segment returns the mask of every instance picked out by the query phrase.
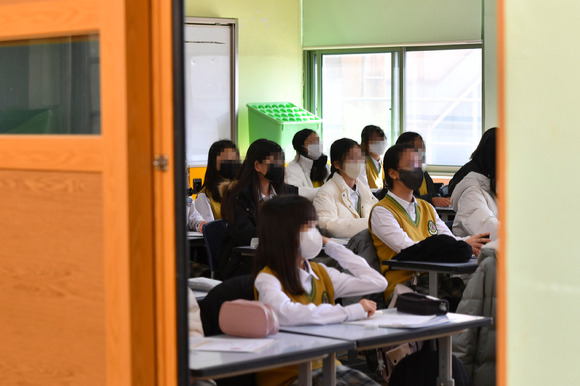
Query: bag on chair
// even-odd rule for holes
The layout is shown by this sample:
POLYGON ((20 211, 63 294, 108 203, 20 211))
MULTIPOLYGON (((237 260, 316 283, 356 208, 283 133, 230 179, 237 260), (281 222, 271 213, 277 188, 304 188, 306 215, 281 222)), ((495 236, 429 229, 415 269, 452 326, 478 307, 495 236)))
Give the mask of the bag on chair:
POLYGON ((219 318, 219 325, 221 330, 226 334, 236 336, 252 338, 263 338, 269 335, 276 334, 279 329, 279 322, 276 314, 274 310, 270 305, 255 301, 240 299, 237 300, 224 302, 220 309, 219 318))

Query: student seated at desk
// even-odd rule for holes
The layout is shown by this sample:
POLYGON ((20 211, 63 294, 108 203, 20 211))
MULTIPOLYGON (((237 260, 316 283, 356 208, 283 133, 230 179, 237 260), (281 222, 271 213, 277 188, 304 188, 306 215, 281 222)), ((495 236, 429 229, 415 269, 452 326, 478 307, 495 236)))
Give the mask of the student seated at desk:
MULTIPOLYGON (((423 173, 423 180, 419 188, 413 191, 415 197, 422 199, 437 207, 448 207, 450 204, 450 197, 442 197, 436 189, 432 179, 426 169, 423 173)), ((415 132, 408 131, 401 134, 397 139, 396 144, 410 145, 420 152, 422 162, 424 165, 426 151, 425 144, 421 135, 415 132)))
POLYGON ((383 187, 384 174, 382 168, 382 158, 387 148, 387 143, 384 131, 379 126, 373 125, 366 125, 361 132, 361 147, 365 160, 365 168, 360 174, 359 179, 363 182, 368 185, 370 189, 382 189, 383 187))
MULTIPOLYGON (((364 299, 357 303, 344 307, 335 303, 335 298, 380 292, 388 285, 381 274, 369 267, 365 260, 353 253, 345 247, 322 237, 316 228, 316 213, 313 206, 306 198, 294 195, 273 198, 263 205, 260 216, 259 236, 260 242, 256 252, 255 279, 254 283, 257 300, 270 305, 276 310, 281 325, 327 324, 362 319, 375 314, 376 302, 364 299), (318 255, 324 244, 326 254, 338 262, 349 274, 309 261, 318 255)), ((298 373, 297 365, 258 373, 258 385, 285 385, 296 380, 298 373)), ((356 384, 375 385, 376 383, 362 373, 343 366, 337 366, 337 384, 356 384)), ((313 377, 320 378, 322 374, 320 361, 314 361, 313 366, 313 377)))
POLYGON ((285 182, 299 188, 300 194, 312 201, 316 194, 319 187, 322 186, 329 176, 329 168, 327 163, 328 157, 321 152, 321 147, 319 137, 315 131, 308 129, 304 129, 297 132, 294 136, 292 142, 293 147, 296 151, 296 157, 285 167, 285 182))
MULTIPOLYGON (((385 197, 373 207, 369 221, 369 227, 380 262, 389 260, 405 249, 433 235, 441 234, 455 237, 436 213, 434 208, 428 202, 414 197, 412 192, 419 187, 423 180, 423 172, 419 153, 410 145, 395 145, 386 151, 384 162, 385 176, 385 182, 389 189, 385 197)), ((382 265, 382 270, 389 284, 385 294, 385 299, 389 298, 396 284, 408 282, 412 277, 412 272, 399 270, 388 270, 388 266, 382 265)), ((483 233, 464 239, 471 247, 477 257, 482 246, 489 241, 483 233)))
POLYGON ((453 208, 456 213, 453 224, 453 233, 459 236, 464 236, 475 233, 490 233, 491 240, 496 240, 499 221, 497 217, 498 211, 495 188, 496 182, 495 163, 496 151, 495 128, 491 128, 481 141, 468 164, 471 171, 455 186, 451 198, 453 208))
POLYGON ((219 185, 224 182, 228 182, 234 179, 236 173, 240 166, 240 159, 238 150, 236 146, 232 141, 226 140, 221 140, 212 144, 208 153, 208 161, 203 185, 195 201, 196 208, 203 218, 204 221, 211 221, 221 219, 221 204, 222 198, 219 189, 219 185))
POLYGON ((222 190, 222 218, 228 223, 222 243, 216 278, 221 280, 225 280, 231 277, 251 273, 252 260, 233 252, 233 247, 250 245, 251 239, 257 236, 257 223, 259 207, 266 201, 275 196, 289 193, 298 194, 298 188, 284 183, 284 159, 283 152, 280 146, 274 142, 266 139, 258 139, 251 144, 247 151, 246 158, 242 164, 235 180, 221 186, 222 190))
POLYGON ((342 138, 333 143, 330 150, 331 162, 331 174, 329 179, 318 191, 313 203, 317 213, 321 230, 327 237, 349 238, 366 228, 370 211, 377 200, 373 195, 368 186, 358 178, 365 165, 360 146, 353 140, 346 138, 342 138))

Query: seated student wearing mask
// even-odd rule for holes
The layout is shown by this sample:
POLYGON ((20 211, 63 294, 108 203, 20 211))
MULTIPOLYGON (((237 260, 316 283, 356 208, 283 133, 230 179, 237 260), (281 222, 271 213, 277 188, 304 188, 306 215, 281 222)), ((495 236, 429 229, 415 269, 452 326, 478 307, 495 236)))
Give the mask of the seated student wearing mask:
POLYGON ((315 131, 308 129, 304 129, 297 132, 294 136, 292 141, 293 147, 296 151, 296 157, 285 167, 285 183, 299 187, 299 194, 307 198, 311 201, 313 200, 319 187, 323 185, 330 173, 328 164, 327 163, 328 157, 321 152, 321 147, 319 137, 315 131))
MULTIPOLYGON (((420 187, 413 192, 414 196, 424 200, 437 207, 448 207, 450 204, 450 197, 442 197, 435 188, 433 181, 426 169, 423 173, 423 179, 420 187)), ((426 151, 425 144, 421 135, 415 132, 408 131, 401 134, 397 139, 396 144, 411 145, 418 151, 422 157, 422 162, 425 163, 425 157, 426 151)))
POLYGON ((221 204, 222 198, 218 188, 220 184, 227 181, 233 180, 240 165, 239 154, 237 147, 232 141, 226 140, 221 140, 212 144, 208 153, 208 161, 203 185, 195 201, 195 206, 204 221, 208 222, 222 218, 221 213, 221 204))
POLYGON ((379 189, 383 188, 384 173, 382 166, 382 158, 387 147, 387 142, 384 131, 379 126, 373 125, 366 125, 361 132, 361 146, 363 154, 365 158, 365 168, 359 177, 362 182, 366 184, 372 189, 379 189))
POLYGON ((257 222, 259 209, 263 202, 275 196, 286 194, 298 194, 298 188, 284 183, 284 156, 281 147, 275 142, 265 139, 258 139, 251 144, 247 152, 246 157, 237 174, 236 179, 227 184, 222 184, 220 188, 222 192, 222 216, 228 225, 222 243, 222 248, 220 253, 219 266, 216 273, 216 279, 225 280, 231 277, 250 273, 252 268, 252 259, 241 256, 233 251, 233 247, 250 245, 251 239, 257 236, 257 222))
POLYGON ((327 182, 319 189, 313 203, 317 213, 321 231, 328 237, 349 238, 368 227, 368 217, 373 206, 377 201, 367 185, 362 182, 358 177, 364 167, 364 161, 360 147, 353 139, 343 138, 332 143, 330 151, 331 163, 331 175, 327 182))
MULTIPOLYGON (((410 145, 395 145, 387 150, 384 161, 385 177, 385 182, 389 189, 385 197, 373 207, 369 221, 369 228, 380 262, 390 260, 402 251, 434 235, 445 235, 456 238, 442 220, 437 215, 432 205, 425 201, 414 197, 412 192, 419 187, 423 180, 423 173, 422 164, 419 153, 410 145)), ((385 292, 385 299, 389 298, 396 284, 408 282, 412 277, 413 271, 388 270, 388 266, 382 265, 382 270, 388 282, 388 286, 385 292)), ((463 240, 470 245, 473 253, 477 256, 485 243, 489 241, 486 234, 479 234, 463 240)))

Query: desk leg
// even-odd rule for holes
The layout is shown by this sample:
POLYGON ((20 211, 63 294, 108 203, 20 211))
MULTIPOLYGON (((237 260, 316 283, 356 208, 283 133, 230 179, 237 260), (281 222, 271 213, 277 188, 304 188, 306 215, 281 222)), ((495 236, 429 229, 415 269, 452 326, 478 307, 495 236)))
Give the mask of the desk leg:
POLYGON ((336 386, 336 364, 335 360, 336 358, 336 353, 330 353, 327 357, 323 359, 323 386, 336 386))
POLYGON ((429 295, 436 297, 438 297, 438 273, 436 272, 429 272, 429 295))
POLYGON ((452 377, 452 365, 451 340, 451 336, 446 336, 438 339, 438 345, 439 367, 439 374, 437 380, 437 386, 455 386, 454 380, 452 377))
POLYGON ((310 360, 306 362, 299 365, 298 384, 301 386, 312 386, 312 364, 310 360))

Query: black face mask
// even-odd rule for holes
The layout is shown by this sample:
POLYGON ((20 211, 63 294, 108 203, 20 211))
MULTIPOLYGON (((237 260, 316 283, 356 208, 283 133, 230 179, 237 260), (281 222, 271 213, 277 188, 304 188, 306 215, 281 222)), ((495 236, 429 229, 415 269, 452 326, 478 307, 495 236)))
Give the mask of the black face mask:
POLYGON ((239 161, 225 161, 220 163, 220 169, 218 173, 225 179, 233 180, 240 166, 241 165, 239 161))
POLYGON ((419 189, 422 184, 423 180, 423 172, 422 168, 417 168, 409 170, 403 169, 398 169, 400 181, 408 188, 414 191, 419 189))
POLYGON ((267 173, 263 176, 267 179, 274 184, 278 185, 279 184, 283 182, 284 174, 284 167, 281 165, 270 164, 267 173))

